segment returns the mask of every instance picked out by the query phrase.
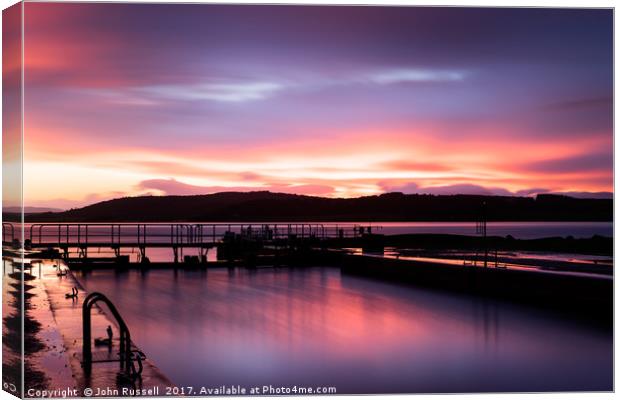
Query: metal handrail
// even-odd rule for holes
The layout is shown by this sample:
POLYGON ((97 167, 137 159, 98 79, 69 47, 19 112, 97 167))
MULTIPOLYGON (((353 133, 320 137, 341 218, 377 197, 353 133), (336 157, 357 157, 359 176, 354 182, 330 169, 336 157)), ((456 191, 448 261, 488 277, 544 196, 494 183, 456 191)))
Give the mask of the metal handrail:
POLYGON ((146 246, 150 243, 167 243, 172 247, 215 244, 225 236, 226 232, 230 232, 260 238, 267 238, 271 240, 289 238, 293 236, 300 238, 316 238, 320 239, 350 237, 357 237, 362 234, 358 231, 359 225, 342 226, 337 224, 328 226, 320 223, 263 224, 225 223, 200 223, 196 224, 182 223, 39 223, 31 225, 29 230, 31 243, 37 245, 45 245, 61 247, 76 246, 88 246, 89 242, 96 243, 98 239, 106 239, 101 242, 114 247, 123 245, 123 239, 133 238, 133 243, 139 246, 146 246))
POLYGON ((15 238, 14 229, 14 225, 11 223, 3 222, 2 225, 2 241, 4 242, 8 242, 12 243, 13 242, 15 238), (6 240, 7 235, 8 235, 10 236, 10 240, 6 240), (10 231, 10 235, 9 234, 8 231, 10 231))
POLYGON ((85 298, 82 308, 83 332, 83 368, 88 376, 92 369, 92 347, 91 324, 91 309, 97 302, 102 301, 106 304, 116 320, 120 330, 120 349, 119 354, 121 369, 124 369, 126 374, 131 374, 132 353, 131 346, 131 339, 129 329, 118 311, 111 301, 104 295, 98 292, 93 292, 85 298))

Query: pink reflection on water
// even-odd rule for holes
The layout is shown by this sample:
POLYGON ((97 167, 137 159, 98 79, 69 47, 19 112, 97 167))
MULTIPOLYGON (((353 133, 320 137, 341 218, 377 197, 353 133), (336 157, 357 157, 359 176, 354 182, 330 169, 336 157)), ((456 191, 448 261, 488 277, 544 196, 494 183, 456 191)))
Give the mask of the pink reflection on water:
POLYGON ((206 271, 163 270, 119 272, 98 271, 78 277, 87 289, 104 292, 116 303, 131 327, 132 336, 163 371, 176 383, 186 385, 223 384, 336 385, 340 393, 516 390, 521 391, 602 389, 611 387, 612 333, 535 310, 494 301, 429 291, 342 275, 339 270, 330 268, 305 269, 262 269, 257 271, 219 269, 206 271))

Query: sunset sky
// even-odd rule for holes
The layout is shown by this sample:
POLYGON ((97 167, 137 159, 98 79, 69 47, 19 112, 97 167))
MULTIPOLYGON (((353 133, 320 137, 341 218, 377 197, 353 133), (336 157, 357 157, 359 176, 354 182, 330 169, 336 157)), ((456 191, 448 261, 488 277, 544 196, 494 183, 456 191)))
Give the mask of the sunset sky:
POLYGON ((338 197, 350 197, 396 191, 411 193, 482 193, 522 196, 548 192, 612 192, 612 123, 612 10, 585 10, 260 6, 33 3, 25 3, 25 203, 29 206, 68 208, 126 195, 201 194, 229 190, 261 190, 338 197))

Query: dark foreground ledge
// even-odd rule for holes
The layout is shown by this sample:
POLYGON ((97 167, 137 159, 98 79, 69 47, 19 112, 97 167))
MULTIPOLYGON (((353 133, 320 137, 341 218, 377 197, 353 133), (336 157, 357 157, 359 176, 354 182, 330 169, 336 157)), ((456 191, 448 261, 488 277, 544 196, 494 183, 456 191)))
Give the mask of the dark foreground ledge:
POLYGON ((613 277, 582 274, 564 273, 522 269, 483 268, 471 266, 453 265, 430 262, 377 257, 362 255, 343 255, 341 260, 343 273, 366 276, 439 289, 467 293, 478 296, 490 297, 532 304, 537 307, 558 309, 576 316, 592 319, 610 326, 613 322, 613 277))

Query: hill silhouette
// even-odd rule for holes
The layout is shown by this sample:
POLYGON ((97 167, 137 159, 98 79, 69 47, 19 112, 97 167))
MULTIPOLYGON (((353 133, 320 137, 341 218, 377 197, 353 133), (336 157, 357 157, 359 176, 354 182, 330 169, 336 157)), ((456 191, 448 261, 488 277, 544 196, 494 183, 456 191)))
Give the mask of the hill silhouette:
MULTIPOLYGON (((486 202, 487 218, 492 221, 613 221, 613 199, 580 199, 557 195, 540 195, 535 198, 469 195, 430 195, 393 193, 355 198, 327 198, 261 191, 257 192, 226 192, 204 195, 182 196, 155 196, 129 197, 100 202, 82 208, 59 212, 26 214, 26 222, 101 222, 114 221, 118 222, 219 221, 334 221, 473 221, 479 219, 482 212, 482 203, 486 202)), ((19 214, 4 213, 4 221, 17 220, 19 214)))

